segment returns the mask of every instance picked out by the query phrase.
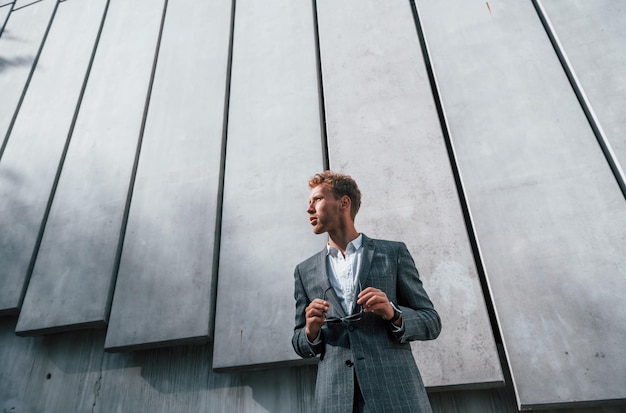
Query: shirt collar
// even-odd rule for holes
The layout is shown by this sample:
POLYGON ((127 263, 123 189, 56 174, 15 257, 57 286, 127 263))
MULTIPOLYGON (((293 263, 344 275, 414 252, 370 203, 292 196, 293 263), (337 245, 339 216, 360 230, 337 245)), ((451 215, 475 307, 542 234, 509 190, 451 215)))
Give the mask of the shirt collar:
MULTIPOLYGON (((363 240, 363 236, 364 235, 360 234, 355 239, 349 242, 346 248, 346 251, 348 251, 351 244, 353 246, 354 250, 354 251, 358 251, 359 249, 362 245, 363 240)), ((339 253, 339 249, 330 245, 331 244, 327 244, 326 247, 326 255, 330 255, 335 256, 339 253)))

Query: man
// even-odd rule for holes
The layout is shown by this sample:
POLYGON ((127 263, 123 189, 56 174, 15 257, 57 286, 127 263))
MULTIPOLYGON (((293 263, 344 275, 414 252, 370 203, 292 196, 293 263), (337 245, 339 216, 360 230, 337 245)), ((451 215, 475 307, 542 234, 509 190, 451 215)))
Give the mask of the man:
POLYGON ((440 319, 423 287, 411 255, 403 243, 371 239, 356 231, 354 220, 360 206, 361 194, 354 180, 348 176, 327 171, 316 175, 308 182, 311 189, 308 211, 310 222, 316 234, 328 233, 328 245, 324 250, 301 263, 294 269, 296 310, 294 334, 291 342, 297 354, 306 359, 320 355, 315 395, 315 412, 431 412, 429 401, 418 369, 411 352, 409 341, 435 339, 439 334, 441 327, 440 319))

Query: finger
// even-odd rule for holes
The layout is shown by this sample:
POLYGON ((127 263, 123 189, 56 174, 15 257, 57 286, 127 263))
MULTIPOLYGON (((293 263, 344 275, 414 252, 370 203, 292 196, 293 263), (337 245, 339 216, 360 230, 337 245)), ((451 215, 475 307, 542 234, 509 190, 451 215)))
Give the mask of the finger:
POLYGON ((357 298, 357 302, 358 304, 362 304, 369 300, 374 294, 375 294, 376 290, 372 290, 369 288, 365 290, 358 294, 357 298))
POLYGON ((320 306, 320 305, 324 306, 328 306, 329 304, 328 302, 318 298, 314 299, 309 305, 315 305, 320 306))
POLYGON ((357 303, 364 306, 369 306, 373 305, 377 302, 383 302, 388 301, 386 294, 380 290, 373 289, 370 291, 364 290, 359 296, 357 303))
POLYGON ((386 295, 382 294, 383 295, 377 295, 373 296, 366 301, 362 306, 365 312, 373 312, 380 315, 385 313, 387 306, 389 306, 389 301, 386 295))
POLYGON ((371 287, 367 287, 367 288, 361 291, 358 296, 359 297, 369 294, 378 292, 382 292, 381 290, 371 287))
POLYGON ((323 317, 326 312, 324 309, 321 309, 313 307, 306 310, 306 317, 309 318, 319 317, 323 317))
POLYGON ((314 302, 310 303, 308 307, 305 310, 305 317, 309 318, 316 317, 323 318, 326 313, 327 313, 329 308, 329 304, 321 300, 317 301, 319 302, 314 302))
POLYGON ((307 308, 307 309, 312 308, 316 308, 321 310, 328 309, 328 308, 330 304, 327 302, 323 300, 319 299, 316 299, 312 301, 307 308))

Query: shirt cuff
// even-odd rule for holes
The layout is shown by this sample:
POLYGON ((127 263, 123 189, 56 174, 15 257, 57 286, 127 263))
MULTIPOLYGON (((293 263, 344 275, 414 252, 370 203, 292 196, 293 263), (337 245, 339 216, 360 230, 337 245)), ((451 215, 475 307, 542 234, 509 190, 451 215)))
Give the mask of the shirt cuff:
POLYGON ((316 346, 320 344, 321 342, 321 328, 317 336, 313 342, 311 342, 305 334, 305 337, 309 345, 314 346, 316 346))
POLYGON ((397 333, 404 332, 404 320, 402 320, 402 322, 400 326, 398 326, 392 323, 390 323, 391 327, 393 333, 397 333))

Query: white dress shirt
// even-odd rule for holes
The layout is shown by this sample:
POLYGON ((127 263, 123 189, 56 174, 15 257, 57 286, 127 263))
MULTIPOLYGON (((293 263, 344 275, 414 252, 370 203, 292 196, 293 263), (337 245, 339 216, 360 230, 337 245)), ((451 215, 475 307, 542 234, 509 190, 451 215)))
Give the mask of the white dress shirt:
MULTIPOLYGON (((363 286, 359 285, 357 276, 361 265, 363 252, 362 243, 362 233, 356 238, 347 244, 345 257, 338 248, 331 246, 327 243, 327 268, 330 282, 338 297, 347 315, 351 314, 357 299, 358 294, 362 291, 363 286)), ((404 330, 404 320, 400 326, 391 325, 392 331, 397 332, 404 330)), ((321 341, 321 329, 313 343, 307 339, 311 345, 318 345, 321 341)))
POLYGON ((363 249, 362 246, 362 233, 357 238, 348 243, 344 256, 338 248, 327 245, 327 265, 330 282, 338 297, 346 314, 350 315, 356 302, 356 298, 361 289, 359 285, 357 276, 361 265, 363 249))

